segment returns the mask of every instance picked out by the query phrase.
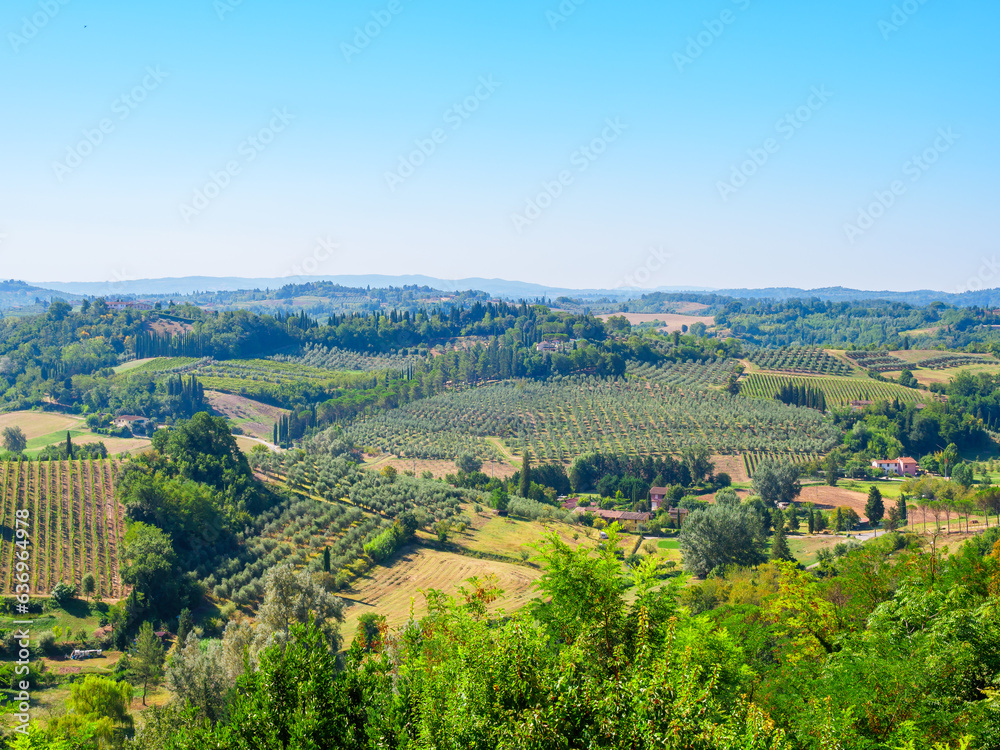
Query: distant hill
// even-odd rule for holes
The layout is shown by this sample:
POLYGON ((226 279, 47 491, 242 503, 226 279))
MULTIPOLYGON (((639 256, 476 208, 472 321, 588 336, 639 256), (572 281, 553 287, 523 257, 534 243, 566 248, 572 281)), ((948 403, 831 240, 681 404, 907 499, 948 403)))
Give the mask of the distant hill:
POLYGON ((758 289, 731 289, 717 290, 715 294, 746 299, 759 299, 768 298, 780 300, 817 298, 828 301, 843 301, 884 300, 922 306, 938 301, 950 305, 961 307, 1000 307, 1000 292, 998 288, 960 293, 952 293, 930 290, 918 290, 901 292, 883 290, 879 291, 861 290, 839 287, 831 287, 807 290, 798 288, 774 287, 758 289))
POLYGON ((66 298, 67 300, 75 298, 75 295, 68 294, 32 285, 22 281, 10 280, 0 282, 0 309, 14 309, 30 307, 41 301, 42 303, 50 301, 54 297, 66 298))
POLYGON ((1000 289, 952 293, 925 289, 912 291, 864 290, 841 287, 810 289, 787 287, 720 289, 696 287, 663 287, 653 290, 627 289, 574 289, 510 280, 473 277, 451 280, 421 275, 369 275, 308 276, 261 278, 196 276, 102 282, 36 282, 32 285, 21 282, 5 282, 21 285, 20 289, 35 290, 40 298, 52 297, 53 291, 68 295, 105 296, 128 295, 186 295, 201 292, 230 292, 252 289, 277 289, 290 284, 327 281, 350 288, 378 288, 412 286, 429 287, 445 293, 472 290, 511 300, 568 297, 592 301, 600 298, 611 303, 641 298, 701 298, 696 296, 754 299, 770 298, 779 300, 817 298, 830 301, 886 300, 924 306, 936 301, 955 306, 1000 307, 1000 289))

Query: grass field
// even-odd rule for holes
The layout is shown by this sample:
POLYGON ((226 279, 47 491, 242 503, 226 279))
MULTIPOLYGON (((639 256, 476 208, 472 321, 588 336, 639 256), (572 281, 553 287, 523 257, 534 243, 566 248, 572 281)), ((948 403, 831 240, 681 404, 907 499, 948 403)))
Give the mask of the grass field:
POLYGON ((238 395, 207 390, 204 395, 207 402, 215 412, 227 418, 231 425, 239 427, 245 434, 271 442, 273 436, 273 427, 279 418, 288 414, 288 410, 273 406, 238 395))
POLYGON ((20 427, 29 441, 29 447, 32 441, 40 437, 61 431, 65 440, 65 431, 79 429, 82 421, 79 417, 52 412, 30 411, 17 411, 0 414, 0 430, 15 426, 20 427))
POLYGON ((97 583, 98 595, 104 598, 118 598, 122 595, 117 556, 121 538, 125 530, 123 509, 114 498, 114 462, 110 460, 76 460, 72 461, 0 462, 0 526, 3 535, 0 541, 0 593, 14 593, 15 513, 27 511, 27 531, 31 554, 29 566, 31 592, 47 595, 58 581, 64 581, 79 586, 85 573, 93 573, 97 583))

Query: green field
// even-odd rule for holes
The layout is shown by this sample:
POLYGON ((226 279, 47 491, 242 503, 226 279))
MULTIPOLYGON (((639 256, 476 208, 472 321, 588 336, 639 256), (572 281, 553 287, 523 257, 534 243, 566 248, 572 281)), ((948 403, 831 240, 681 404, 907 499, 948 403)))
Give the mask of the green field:
POLYGON ((772 399, 781 386, 789 382, 823 390, 828 407, 848 406, 853 400, 888 401, 896 398, 902 403, 926 402, 933 398, 929 393, 905 387, 892 383, 878 381, 868 378, 790 376, 766 373, 752 373, 740 382, 741 394, 754 398, 772 399))

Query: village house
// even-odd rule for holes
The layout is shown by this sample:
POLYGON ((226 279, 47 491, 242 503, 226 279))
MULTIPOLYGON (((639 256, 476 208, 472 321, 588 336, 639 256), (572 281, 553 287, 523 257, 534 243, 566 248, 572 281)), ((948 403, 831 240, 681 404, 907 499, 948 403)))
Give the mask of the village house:
POLYGON ((656 513, 663 504, 670 488, 665 487, 651 487, 649 493, 650 507, 653 513, 656 513))
POLYGON ((153 310, 153 305, 146 302, 131 300, 109 300, 105 302, 109 309, 118 311, 130 309, 135 310, 142 310, 144 311, 153 310))
POLYGON ((561 349, 559 343, 554 341, 543 341, 536 344, 536 350, 540 352, 557 352, 561 349))
POLYGON ((126 427, 130 429, 137 427, 145 427, 151 420, 143 416, 131 415, 122 415, 115 418, 113 422, 114 426, 118 428, 122 428, 126 427))
POLYGON ((871 466, 880 470, 886 473, 893 473, 902 476, 916 476, 919 467, 917 461, 909 457, 902 457, 895 459, 888 459, 884 460, 876 459, 871 462, 871 466))

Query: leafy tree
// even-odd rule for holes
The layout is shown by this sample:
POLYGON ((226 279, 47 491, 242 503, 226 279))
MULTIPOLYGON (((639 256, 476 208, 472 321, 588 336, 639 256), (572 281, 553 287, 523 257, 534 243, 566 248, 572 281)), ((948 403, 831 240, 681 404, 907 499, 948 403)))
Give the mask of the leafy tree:
POLYGON ((974 475, 972 467, 967 463, 963 462, 954 467, 951 478, 965 489, 967 489, 973 485, 974 481, 974 475))
POLYGON ((749 566, 757 564, 765 560, 761 550, 765 535, 760 516, 748 505, 713 505, 689 514, 680 531, 679 542, 685 569, 697 576, 703 577, 713 570, 733 565, 749 566))
POLYGON ((865 507, 865 513, 868 518, 870 525, 877 530, 878 525, 881 521, 885 514, 885 509, 881 493, 879 489, 876 485, 871 485, 869 491, 867 501, 865 507))
POLYGON ((213 724, 226 718, 228 693, 234 682, 224 663, 223 644, 218 641, 202 642, 192 633, 183 641, 179 641, 179 647, 173 652, 166 670, 166 684, 169 690, 186 705, 194 709, 200 717, 204 717, 213 724))
POLYGON ((711 453, 707 446, 693 446, 684 450, 682 454, 682 460, 684 464, 688 469, 692 483, 699 483, 703 481, 706 475, 715 468, 710 460, 711 453))
POLYGON ((793 503, 787 508, 786 519, 786 526, 788 531, 796 532, 800 529, 801 523, 798 509, 795 503, 793 503))
POLYGON ((490 498, 490 503, 491 507, 495 508, 498 512, 503 513, 507 512, 509 501, 509 497, 506 491, 500 487, 498 487, 493 489, 490 498))
POLYGON ((138 521, 130 526, 123 541, 121 556, 121 575, 123 582, 131 586, 162 611, 169 611, 176 603, 178 592, 175 569, 176 557, 170 538, 161 529, 138 521))
POLYGON ((163 676, 164 648, 160 640, 156 635, 151 623, 147 621, 142 626, 137 637, 134 649, 130 655, 130 670, 135 680, 142 684, 143 689, 142 702, 145 707, 148 685, 159 683, 163 676))
POLYGON ((82 577, 82 592, 87 599, 91 599, 95 596, 96 590, 96 580, 94 574, 89 572, 82 577))
POLYGON ((831 451, 824 460, 825 481, 828 486, 836 486, 841 468, 839 454, 835 451, 831 451))
POLYGON ((766 502, 771 504, 784 503, 790 503, 801 493, 801 486, 799 482, 799 469, 793 464, 787 461, 765 460, 758 465, 753 477, 753 491, 766 502))
POLYGON ((50 594, 52 598, 58 605, 63 606, 71 599, 76 596, 77 590, 75 586, 62 581, 59 581, 53 588, 50 594))
POLYGON ((87 674, 82 681, 74 682, 70 688, 70 695, 66 702, 68 713, 50 720, 48 728, 53 735, 78 739, 89 744, 88 740, 97 740, 99 747, 118 746, 132 732, 133 719, 129 711, 132 695, 131 686, 126 682, 117 682, 111 678, 87 674))
POLYGON ((3 442, 5 449, 13 453, 20 454, 27 448, 27 439, 21 427, 16 425, 4 428, 3 433, 3 442))
POLYGON ((464 452, 458 455, 455 460, 455 464, 460 471, 468 474, 479 471, 482 466, 482 461, 477 458, 474 453, 464 452))

